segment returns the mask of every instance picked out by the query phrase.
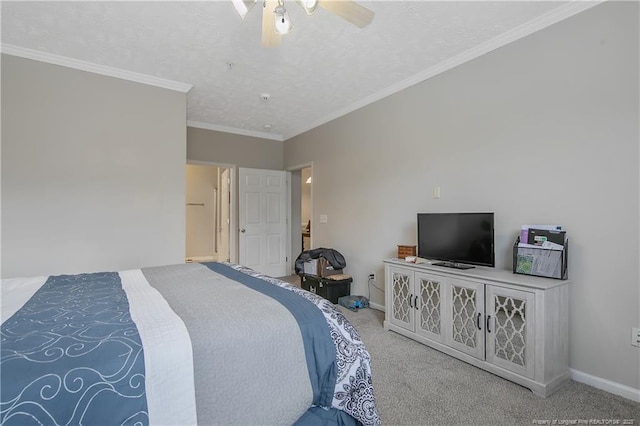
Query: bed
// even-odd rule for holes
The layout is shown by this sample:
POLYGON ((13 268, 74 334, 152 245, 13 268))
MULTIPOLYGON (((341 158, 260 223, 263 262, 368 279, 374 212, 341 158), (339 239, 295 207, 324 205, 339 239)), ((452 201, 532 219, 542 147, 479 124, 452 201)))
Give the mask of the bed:
POLYGON ((2 311, 0 378, 0 421, 3 425, 22 424, 118 424, 155 425, 224 424, 376 425, 381 423, 374 396, 369 353, 354 327, 332 303, 312 293, 236 264, 209 262, 152 267, 135 270, 2 280, 2 311))

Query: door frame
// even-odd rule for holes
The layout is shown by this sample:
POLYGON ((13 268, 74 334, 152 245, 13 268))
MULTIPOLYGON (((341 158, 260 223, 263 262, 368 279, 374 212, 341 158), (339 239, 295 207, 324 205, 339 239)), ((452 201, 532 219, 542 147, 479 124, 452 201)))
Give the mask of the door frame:
MULTIPOLYGON (((209 161, 191 160, 187 160, 186 164, 226 168, 230 169, 230 194, 231 192, 229 241, 230 263, 238 263, 238 209, 237 172, 238 166, 234 164, 209 161)), ((287 267, 294 275, 295 260, 299 254, 292 252, 293 242, 293 238, 299 239, 299 232, 290 232, 288 248, 288 263, 287 267)), ((283 170, 290 172, 290 177, 292 171, 300 171, 305 168, 311 168, 311 175, 315 182, 314 169, 314 161, 309 161, 290 166, 283 170)), ((310 239, 310 246, 313 247, 314 235, 313 229, 314 221, 314 182, 312 183, 310 194, 310 217, 312 229, 310 239)), ((292 217, 292 208, 302 209, 300 206, 293 206, 291 201, 294 185, 291 184, 291 177, 288 181, 289 186, 287 207, 289 211, 289 217, 292 217)))
POLYGON ((228 257, 221 259, 220 256, 220 246, 217 247, 218 261, 231 259, 231 245, 230 241, 231 237, 231 183, 232 168, 218 168, 219 174, 219 181, 220 189, 226 189, 225 194, 228 194, 228 201, 226 205, 226 209, 221 208, 220 223, 221 227, 217 229, 216 236, 216 241, 218 238, 226 243, 225 252, 228 257), (227 225, 225 229, 221 226, 225 223, 221 220, 226 216, 227 225), (222 238, 223 235, 226 238, 222 238))
MULTIPOLYGON (((238 249, 237 240, 238 236, 237 213, 237 187, 236 183, 237 175, 237 166, 233 164, 194 160, 187 160, 186 165, 197 165, 230 169, 229 178, 230 176, 230 181, 229 188, 231 197, 230 204, 229 245, 229 254, 231 263, 237 263, 238 255, 238 249)), ((185 256, 186 254, 186 245, 185 247, 185 256)))
MULTIPOLYGON (((313 202, 314 184, 313 161, 293 165, 284 169, 289 172, 290 180, 293 180, 294 172, 300 172, 294 175, 301 177, 301 170, 307 168, 311 168, 312 183, 310 193, 310 206, 309 206, 311 225, 310 242, 310 246, 313 247, 314 227, 314 215, 313 202)), ((291 272, 291 274, 295 274, 295 261, 299 253, 293 251, 294 246, 295 248, 300 240, 300 224, 291 223, 289 227, 290 231, 290 237, 288 247, 288 254, 289 263, 288 268, 291 272)), ((297 217, 301 217, 301 207, 300 203, 295 204, 291 201, 296 199, 294 192, 299 190, 298 199, 302 199, 302 188, 303 182, 296 186, 293 182, 290 182, 289 187, 288 205, 290 218, 294 217, 294 209, 297 209, 298 213, 297 217)))

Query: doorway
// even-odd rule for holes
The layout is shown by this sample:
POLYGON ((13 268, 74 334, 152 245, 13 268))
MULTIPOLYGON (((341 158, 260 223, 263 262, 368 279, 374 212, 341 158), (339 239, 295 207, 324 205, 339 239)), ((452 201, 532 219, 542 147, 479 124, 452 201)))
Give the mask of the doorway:
POLYGON ((301 240, 302 246, 302 252, 311 249, 311 199, 312 177, 312 171, 311 167, 306 167, 301 170, 302 185, 301 186, 301 201, 300 205, 301 211, 301 224, 302 236, 301 240))
POLYGON ((221 261, 230 261, 231 197, 231 168, 213 165, 203 164, 186 164, 186 205, 185 262, 221 261))
POLYGON ((313 197, 313 167, 312 163, 305 163, 288 169, 291 173, 291 200, 290 204, 291 214, 291 224, 290 231, 291 239, 290 243, 291 253, 291 274, 295 273, 295 261, 301 252, 313 248, 313 205, 312 201, 313 197))

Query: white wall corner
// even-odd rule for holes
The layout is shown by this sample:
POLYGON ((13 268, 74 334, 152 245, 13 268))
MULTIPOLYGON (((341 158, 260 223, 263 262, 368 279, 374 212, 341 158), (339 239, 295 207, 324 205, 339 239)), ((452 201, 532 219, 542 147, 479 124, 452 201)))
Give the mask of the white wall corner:
POLYGON ((605 379, 588 374, 574 369, 570 369, 571 379, 581 383, 587 384, 596 388, 613 394, 618 395, 636 402, 640 402, 640 390, 605 379))

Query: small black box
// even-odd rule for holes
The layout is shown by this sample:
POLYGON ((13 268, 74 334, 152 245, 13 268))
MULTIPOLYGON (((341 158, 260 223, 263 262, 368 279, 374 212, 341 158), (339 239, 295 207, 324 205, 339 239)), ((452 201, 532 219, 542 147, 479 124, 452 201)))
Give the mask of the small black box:
POLYGON ((350 286, 352 281, 352 277, 345 278, 338 280, 303 274, 301 277, 301 287, 305 290, 315 293, 337 305, 339 297, 347 296, 350 295, 350 286))

